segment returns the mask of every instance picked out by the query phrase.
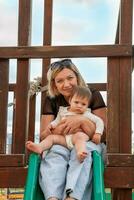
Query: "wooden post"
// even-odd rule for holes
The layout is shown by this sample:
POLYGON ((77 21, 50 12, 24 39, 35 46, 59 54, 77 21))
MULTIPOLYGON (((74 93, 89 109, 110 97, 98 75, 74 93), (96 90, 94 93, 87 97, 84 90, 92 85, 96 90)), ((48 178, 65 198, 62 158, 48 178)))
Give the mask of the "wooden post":
MULTIPOLYGON (((45 0, 44 7, 44 28, 43 41, 43 45, 51 45, 52 28, 52 16, 53 4, 53 0, 45 0)), ((45 58, 44 60, 43 58, 42 71, 42 84, 44 87, 47 83, 47 75, 48 67, 50 64, 50 58, 45 58)), ((46 94, 44 93, 42 95, 41 102, 42 102, 41 107, 41 111, 42 113, 43 102, 46 94)))
MULTIPOLYGON (((13 139, 12 152, 15 153, 24 153, 25 151, 25 143, 27 135, 28 129, 28 99, 29 79, 29 59, 18 59, 17 68, 17 76, 16 95, 16 103, 15 122, 14 128, 13 139)), ((18 37, 18 45, 21 46, 25 46, 29 45, 30 40, 31 24, 31 0, 22 0, 24 1, 19 1, 19 18, 18 37)))
MULTIPOLYGON (((109 64, 108 68, 111 73, 113 74, 109 74, 109 81, 111 80, 110 76, 114 76, 111 81, 109 85, 109 91, 108 95, 109 103, 109 109, 108 114, 109 120, 108 125, 109 123, 108 143, 109 145, 108 149, 110 152, 127 153, 131 153, 131 84, 132 62, 132 58, 130 57, 127 58, 121 57, 117 60, 119 61, 115 60, 115 61, 112 69, 112 59, 109 59, 109 64), (116 71, 118 74, 115 73, 115 64, 116 66, 116 71), (110 111, 110 106, 112 107, 110 111), (116 79, 114 82, 114 78, 116 79), (110 94, 110 92, 112 93, 114 94, 110 94), (114 127, 112 130, 112 126, 114 127), (113 96, 116 95, 116 97, 113 96), (113 116, 114 120, 112 118, 113 116), (114 133, 111 132, 114 131, 114 133), (118 134, 118 136, 115 135, 118 134)), ((119 38, 115 40, 121 44, 127 44, 132 45, 132 16, 133 0, 121 0, 120 14, 119 21, 119 38)), ((116 189, 113 193, 113 200, 131 200, 132 198, 132 190, 130 189, 116 189)), ((124 173, 124 178, 128 176, 127 173, 124 173)))
POLYGON ((0 154, 6 153, 6 144, 7 128, 7 114, 8 98, 8 90, 9 68, 9 60, 7 59, 1 59, 0 62, 0 154))

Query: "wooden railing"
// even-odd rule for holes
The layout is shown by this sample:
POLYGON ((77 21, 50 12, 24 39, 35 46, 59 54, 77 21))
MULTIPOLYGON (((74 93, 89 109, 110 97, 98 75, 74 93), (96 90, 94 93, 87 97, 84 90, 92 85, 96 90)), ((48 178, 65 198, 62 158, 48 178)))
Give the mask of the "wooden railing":
MULTIPOLYGON (((29 87, 29 59, 34 58, 39 58, 43 59, 42 70, 42 85, 46 85, 46 74, 51 58, 58 58, 69 57, 73 58, 98 57, 107 57, 107 83, 92 84, 92 86, 102 91, 107 91, 107 136, 108 166, 105 171, 105 186, 112 188, 120 188, 117 191, 117 195, 114 199, 126 200, 131 199, 131 189, 134 188, 134 158, 131 154, 131 81, 133 53, 132 38, 132 16, 133 0, 121 0, 119 20, 116 37, 116 44, 112 45, 92 45, 70 46, 51 46, 52 16, 52 0, 45 0, 44 7, 45 11, 44 20, 44 25, 43 46, 35 47, 36 46, 31 46, 29 41, 31 28, 31 0, 19 1, 19 16, 18 47, 0 47, 0 154, 0 187, 20 187, 24 186, 27 169, 27 153, 25 150, 25 141, 28 139, 34 140, 35 124, 35 108, 36 96, 29 99, 28 93, 29 87), (8 91, 13 91, 16 101, 13 113, 13 128, 12 155, 6 155, 7 120, 8 91), (9 84, 8 76, 9 72, 9 59, 13 58, 17 58, 17 80, 15 84, 9 84)), ((41 99, 42 103, 45 95, 43 92, 41 99)))

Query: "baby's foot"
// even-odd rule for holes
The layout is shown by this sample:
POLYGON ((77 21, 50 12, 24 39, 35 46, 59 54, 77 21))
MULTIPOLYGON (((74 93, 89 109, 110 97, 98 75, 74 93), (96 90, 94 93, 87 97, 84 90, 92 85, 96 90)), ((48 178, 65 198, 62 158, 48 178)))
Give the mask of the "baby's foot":
POLYGON ((87 157, 88 153, 85 151, 86 152, 82 151, 84 152, 78 152, 77 155, 79 161, 82 162, 83 162, 86 157, 87 157))
POLYGON ((35 143, 31 141, 27 141, 26 144, 27 149, 36 153, 41 154, 42 152, 42 151, 41 147, 37 144, 35 144, 35 143))

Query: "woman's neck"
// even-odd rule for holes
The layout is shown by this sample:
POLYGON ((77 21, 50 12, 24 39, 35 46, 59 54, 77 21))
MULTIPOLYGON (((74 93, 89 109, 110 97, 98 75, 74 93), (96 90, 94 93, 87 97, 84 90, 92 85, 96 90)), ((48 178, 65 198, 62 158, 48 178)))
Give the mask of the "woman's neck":
POLYGON ((64 96, 64 98, 69 104, 69 97, 64 96))

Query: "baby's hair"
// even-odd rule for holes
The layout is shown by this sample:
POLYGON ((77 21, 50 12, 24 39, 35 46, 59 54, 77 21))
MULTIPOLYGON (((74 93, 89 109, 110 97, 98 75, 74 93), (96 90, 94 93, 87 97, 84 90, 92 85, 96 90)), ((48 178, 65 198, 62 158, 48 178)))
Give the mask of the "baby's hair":
POLYGON ((74 95, 75 95, 82 98, 87 98, 89 101, 89 103, 92 97, 92 94, 89 88, 80 86, 75 86, 73 90, 72 98, 74 95))

